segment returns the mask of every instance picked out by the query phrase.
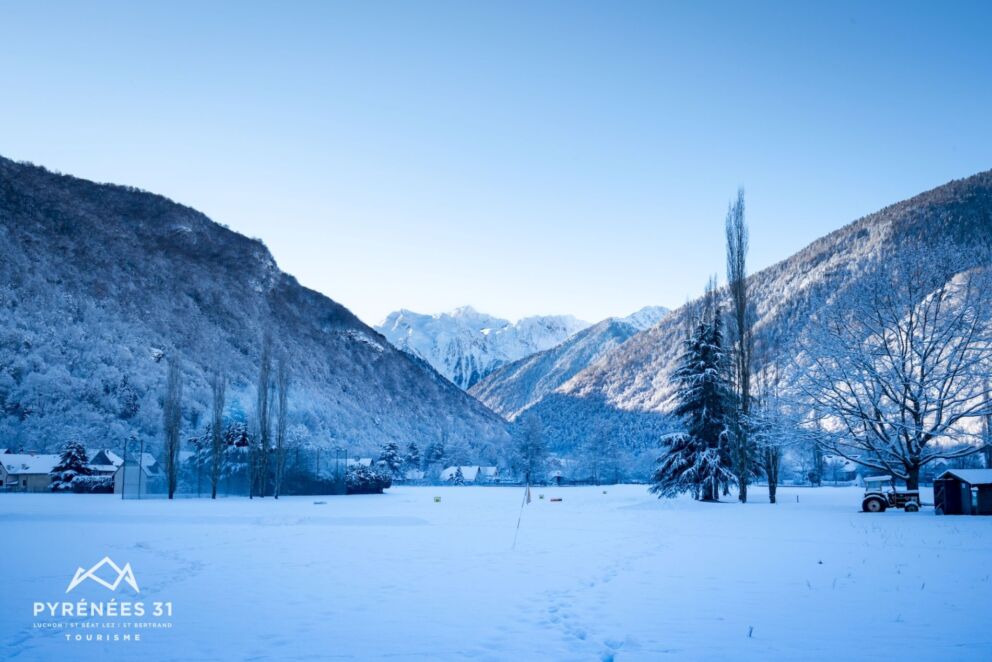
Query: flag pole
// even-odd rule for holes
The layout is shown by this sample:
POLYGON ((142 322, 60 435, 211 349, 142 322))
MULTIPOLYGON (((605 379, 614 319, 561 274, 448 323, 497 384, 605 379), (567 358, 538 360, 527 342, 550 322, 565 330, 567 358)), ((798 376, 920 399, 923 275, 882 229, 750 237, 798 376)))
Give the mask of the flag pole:
POLYGON ((524 506, 531 501, 529 480, 526 485, 524 496, 521 505, 512 545, 510 550, 514 550, 519 532, 524 506))

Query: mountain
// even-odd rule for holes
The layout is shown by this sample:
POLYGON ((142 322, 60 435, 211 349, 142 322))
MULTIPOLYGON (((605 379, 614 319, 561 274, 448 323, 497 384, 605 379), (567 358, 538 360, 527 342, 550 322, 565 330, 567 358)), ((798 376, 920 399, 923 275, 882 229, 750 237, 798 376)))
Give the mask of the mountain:
POLYGON ((423 359, 460 388, 467 389, 500 366, 537 352, 553 347, 590 325, 571 316, 537 316, 524 318, 515 323, 478 312, 468 305, 447 313, 429 315, 403 310, 390 313, 382 324, 376 327, 395 347, 423 359))
MULTIPOLYGON (((960 257, 961 268, 989 267, 992 248, 992 170, 961 180, 955 181, 862 218, 818 240, 791 257, 750 276, 749 285, 755 306, 755 341, 758 354, 769 348, 787 357, 812 316, 828 306, 847 306, 856 287, 872 269, 886 269, 886 264, 908 250, 938 242, 949 244, 960 257)), ((672 374, 694 301, 664 317, 660 323, 621 344, 528 407, 544 422, 551 447, 565 453, 583 443, 591 429, 609 428, 632 446, 656 446, 659 435, 673 423, 666 417, 671 408, 672 374)), ((497 407, 503 407, 494 396, 490 400, 497 407)), ((523 400, 515 399, 510 408, 523 400)))
POLYGON ((639 331, 648 329, 656 324, 671 311, 669 309, 661 306, 647 306, 619 320, 631 325, 639 331))
POLYGON ((282 272, 265 246, 211 221, 201 213, 160 196, 127 187, 99 184, 0 158, 0 438, 5 446, 47 450, 72 437, 95 447, 114 447, 132 435, 160 444, 167 357, 179 357, 184 379, 184 431, 201 431, 209 413, 209 371, 220 367, 228 378, 228 414, 233 418, 252 418, 262 338, 270 333, 274 350, 290 367, 290 424, 316 446, 344 445, 356 452, 370 452, 386 441, 425 443, 442 439, 466 455, 492 462, 508 438, 503 421, 421 361, 397 350, 342 306, 282 272))
POLYGON ((662 319, 668 310, 659 306, 644 308, 625 318, 609 318, 579 332, 553 348, 536 353, 497 369, 469 389, 469 393, 476 397, 494 411, 511 420, 522 411, 561 386, 579 372, 641 331, 652 326, 662 319))

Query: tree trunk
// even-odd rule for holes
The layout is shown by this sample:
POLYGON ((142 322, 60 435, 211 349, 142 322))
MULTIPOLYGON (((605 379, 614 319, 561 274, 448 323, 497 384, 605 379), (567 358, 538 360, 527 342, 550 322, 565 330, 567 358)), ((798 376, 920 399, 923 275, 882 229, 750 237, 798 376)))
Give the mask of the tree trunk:
POLYGON ((777 491, 779 455, 777 448, 767 447, 765 453, 765 472, 768 480, 769 500, 772 504, 776 503, 776 495, 777 491))
POLYGON ((919 480, 920 468, 919 464, 915 464, 907 467, 907 477, 906 479, 907 489, 911 491, 919 489, 919 480))

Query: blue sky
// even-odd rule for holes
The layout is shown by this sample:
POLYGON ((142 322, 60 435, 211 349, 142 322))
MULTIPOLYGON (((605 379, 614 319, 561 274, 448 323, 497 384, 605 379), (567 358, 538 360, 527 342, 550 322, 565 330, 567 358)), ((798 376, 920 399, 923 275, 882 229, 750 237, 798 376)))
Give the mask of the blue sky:
POLYGON ((243 233, 264 239, 282 268, 374 323, 396 307, 431 313, 464 304, 510 318, 546 313, 571 313, 591 321, 653 304, 675 306, 700 293, 708 273, 723 273, 722 225, 727 203, 739 185, 746 187, 754 269, 767 266, 861 215, 955 178, 992 168, 992 3, 498 2, 132 3, 2 2, 0 9, 0 154, 95 180, 139 186, 188 204, 243 233))

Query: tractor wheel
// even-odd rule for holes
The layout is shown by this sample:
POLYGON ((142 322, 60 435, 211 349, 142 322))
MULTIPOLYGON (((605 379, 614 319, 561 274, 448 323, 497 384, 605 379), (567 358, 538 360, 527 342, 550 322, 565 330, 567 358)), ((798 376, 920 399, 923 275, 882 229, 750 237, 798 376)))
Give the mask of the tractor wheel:
POLYGON ((915 502, 911 501, 904 506, 904 510, 907 512, 919 512, 919 504, 915 502))
POLYGON ((887 505, 880 497, 868 497, 863 502, 863 511, 870 513, 879 513, 885 511, 887 505))

